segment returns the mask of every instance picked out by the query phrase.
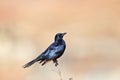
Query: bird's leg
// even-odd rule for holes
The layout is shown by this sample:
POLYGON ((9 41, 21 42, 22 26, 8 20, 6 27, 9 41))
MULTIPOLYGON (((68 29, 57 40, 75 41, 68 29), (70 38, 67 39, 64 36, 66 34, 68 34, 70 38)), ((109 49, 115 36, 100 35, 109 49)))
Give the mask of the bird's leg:
POLYGON ((46 59, 42 64, 42 67, 47 61, 46 59))
POLYGON ((56 67, 57 67, 58 63, 57 59, 54 59, 53 62, 54 62, 56 67))

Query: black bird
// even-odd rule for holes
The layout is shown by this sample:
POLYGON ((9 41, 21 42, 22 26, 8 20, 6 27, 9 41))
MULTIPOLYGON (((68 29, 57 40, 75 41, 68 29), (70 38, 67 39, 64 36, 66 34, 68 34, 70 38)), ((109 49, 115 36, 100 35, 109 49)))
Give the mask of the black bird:
POLYGON ((53 61, 55 64, 56 67, 58 64, 57 58, 58 59, 60 57, 61 57, 65 50, 66 46, 64 39, 63 41, 63 36, 67 33, 58 33, 55 35, 55 39, 53 43, 41 54, 36 58, 33 60, 29 62, 23 66, 25 68, 30 66, 36 62, 40 61, 38 62, 43 64, 42 65, 42 66, 47 62, 53 60, 53 61))

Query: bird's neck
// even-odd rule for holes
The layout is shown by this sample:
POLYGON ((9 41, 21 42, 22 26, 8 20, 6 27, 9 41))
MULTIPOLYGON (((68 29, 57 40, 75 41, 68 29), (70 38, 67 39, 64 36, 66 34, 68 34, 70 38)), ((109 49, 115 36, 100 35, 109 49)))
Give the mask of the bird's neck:
POLYGON ((62 43, 63 41, 63 39, 55 39, 55 42, 58 43, 62 43))

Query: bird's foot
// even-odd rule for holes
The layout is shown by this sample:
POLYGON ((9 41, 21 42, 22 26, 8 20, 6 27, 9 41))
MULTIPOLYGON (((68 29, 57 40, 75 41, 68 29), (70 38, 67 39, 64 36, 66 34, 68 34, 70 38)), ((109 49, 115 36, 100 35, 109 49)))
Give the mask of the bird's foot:
POLYGON ((56 59, 52 61, 54 62, 56 67, 58 66, 58 62, 56 59))
POLYGON ((58 63, 55 63, 56 68, 58 65, 58 63))

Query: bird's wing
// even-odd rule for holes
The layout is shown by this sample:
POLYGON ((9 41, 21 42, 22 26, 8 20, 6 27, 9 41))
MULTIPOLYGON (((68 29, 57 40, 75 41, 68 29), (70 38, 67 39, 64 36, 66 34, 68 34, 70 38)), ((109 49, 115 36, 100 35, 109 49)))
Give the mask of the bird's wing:
POLYGON ((55 42, 51 44, 40 56, 44 58, 45 59, 46 59, 50 60, 56 58, 61 55, 62 52, 63 54, 65 47, 62 43, 62 45, 60 44, 56 44, 55 42))
POLYGON ((39 59, 47 59, 47 57, 53 48, 54 45, 55 47, 55 43, 52 43, 48 48, 37 57, 39 59))
POLYGON ((49 59, 53 59, 56 58, 62 54, 64 50, 64 45, 59 45, 55 46, 53 44, 48 50, 47 58, 49 59))

